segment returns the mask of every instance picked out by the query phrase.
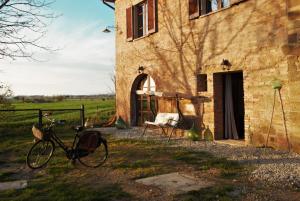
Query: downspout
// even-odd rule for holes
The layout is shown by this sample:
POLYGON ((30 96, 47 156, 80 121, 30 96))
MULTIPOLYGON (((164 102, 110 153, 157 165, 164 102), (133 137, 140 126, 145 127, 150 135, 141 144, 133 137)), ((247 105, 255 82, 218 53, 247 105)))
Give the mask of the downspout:
POLYGON ((109 4, 104 0, 102 0, 103 4, 104 4, 110 8, 114 10, 115 10, 115 8, 109 4))

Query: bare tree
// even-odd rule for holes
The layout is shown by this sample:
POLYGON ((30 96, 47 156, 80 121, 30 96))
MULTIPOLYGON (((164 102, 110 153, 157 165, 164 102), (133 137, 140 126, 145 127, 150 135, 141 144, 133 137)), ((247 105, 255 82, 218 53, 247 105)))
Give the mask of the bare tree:
POLYGON ((48 51, 52 51, 52 49, 46 46, 41 44, 41 39, 45 36, 46 28, 56 16, 50 11, 50 6, 55 0, 0 0, 0 59, 7 58, 15 59, 18 58, 27 58, 34 59, 33 56, 34 50, 38 49, 42 49, 48 51))
POLYGON ((108 86, 109 93, 111 94, 115 94, 116 90, 116 76, 115 72, 111 73, 110 74, 110 80, 113 85, 112 87, 110 86, 108 86))

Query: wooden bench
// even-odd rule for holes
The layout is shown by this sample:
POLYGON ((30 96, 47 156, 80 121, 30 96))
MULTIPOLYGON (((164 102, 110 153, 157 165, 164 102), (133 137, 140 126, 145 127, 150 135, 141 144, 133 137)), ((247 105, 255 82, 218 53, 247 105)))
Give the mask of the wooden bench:
POLYGON ((179 123, 180 119, 180 115, 177 113, 158 113, 156 117, 154 122, 147 121, 146 120, 144 124, 145 126, 144 130, 141 136, 142 137, 145 135, 146 131, 149 126, 153 126, 160 127, 162 130, 162 134, 168 135, 168 130, 166 133, 165 129, 172 128, 171 132, 169 136, 168 141, 170 140, 172 135, 174 131, 177 127, 179 123))

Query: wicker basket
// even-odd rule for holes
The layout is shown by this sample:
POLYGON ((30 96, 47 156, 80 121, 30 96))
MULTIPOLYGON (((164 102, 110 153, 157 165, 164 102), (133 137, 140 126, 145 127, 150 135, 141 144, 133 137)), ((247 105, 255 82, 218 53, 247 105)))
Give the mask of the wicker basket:
POLYGON ((34 137, 40 140, 42 140, 46 139, 48 135, 36 126, 34 124, 32 128, 32 132, 34 136, 34 137))

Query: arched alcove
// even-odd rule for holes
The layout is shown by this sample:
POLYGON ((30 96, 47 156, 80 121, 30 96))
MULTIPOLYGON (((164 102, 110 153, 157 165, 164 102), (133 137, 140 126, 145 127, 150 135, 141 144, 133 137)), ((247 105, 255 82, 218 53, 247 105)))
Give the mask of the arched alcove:
POLYGON ((131 92, 131 126, 140 126, 142 125, 144 121, 148 120, 149 121, 153 121, 155 117, 154 117, 152 109, 157 107, 155 101, 148 95, 155 92, 156 91, 156 87, 154 79, 150 76, 146 74, 140 74, 139 77, 138 75, 132 85, 131 92))

